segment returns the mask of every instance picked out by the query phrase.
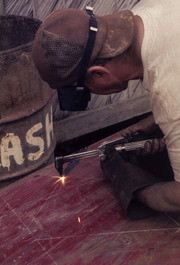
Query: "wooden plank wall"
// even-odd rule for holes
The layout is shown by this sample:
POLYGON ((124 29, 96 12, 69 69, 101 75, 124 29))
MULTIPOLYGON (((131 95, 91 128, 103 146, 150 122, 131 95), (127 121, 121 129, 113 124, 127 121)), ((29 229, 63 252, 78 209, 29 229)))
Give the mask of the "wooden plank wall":
POLYGON ((4 12, 7 14, 11 14, 28 16, 32 16, 40 19, 43 20, 54 10, 56 10, 60 8, 72 8, 85 9, 86 5, 89 5, 94 7, 94 12, 97 14, 103 15, 105 14, 117 12, 117 11, 125 9, 130 9, 140 0, 84 0, 0 0, 1 5, 5 6, 4 7, 4 12))
POLYGON ((97 109, 93 109, 85 112, 81 112, 75 116, 71 116, 59 121, 54 123, 55 127, 55 132, 58 143, 63 142, 95 131, 127 120, 151 111, 151 109, 147 95, 142 95, 134 99, 136 100, 125 100, 104 106, 97 109))
POLYGON ((17 15, 30 16, 34 15, 32 13, 31 5, 31 1, 27 0, 4 0, 4 14, 12 14, 17 15))
POLYGON ((4 14, 4 0, 0 0, 0 15, 4 14))

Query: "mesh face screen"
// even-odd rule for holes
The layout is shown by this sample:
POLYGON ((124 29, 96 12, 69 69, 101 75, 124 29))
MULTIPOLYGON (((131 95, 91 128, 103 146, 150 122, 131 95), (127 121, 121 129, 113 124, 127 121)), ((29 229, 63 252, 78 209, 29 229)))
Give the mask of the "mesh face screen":
POLYGON ((72 42, 70 42, 51 33, 44 31, 43 32, 42 38, 43 42, 43 45, 42 45, 44 49, 46 58, 48 61, 52 66, 56 72, 59 77, 59 78, 64 79, 68 77, 72 72, 79 64, 82 58, 84 51, 84 49, 79 45, 72 42))

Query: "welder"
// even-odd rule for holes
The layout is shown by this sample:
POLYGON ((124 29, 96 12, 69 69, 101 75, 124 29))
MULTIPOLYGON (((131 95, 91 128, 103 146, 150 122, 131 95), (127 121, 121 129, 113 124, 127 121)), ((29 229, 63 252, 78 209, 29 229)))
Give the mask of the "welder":
POLYGON ((142 0, 131 11, 127 10, 104 16, 94 16, 92 8, 87 7, 86 11, 71 9, 62 9, 54 12, 45 20, 37 33, 34 43, 32 52, 35 64, 43 80, 47 81, 52 88, 59 91, 61 108, 75 110, 80 102, 80 109, 85 109, 90 98, 90 93, 103 94, 117 93, 127 88, 128 81, 134 79, 141 79, 144 87, 149 93, 153 115, 123 131, 119 134, 132 134, 139 131, 147 132, 159 127, 163 134, 164 141, 155 140, 153 144, 146 144, 146 148, 141 153, 152 149, 152 153, 163 149, 165 143, 173 172, 173 176, 168 179, 162 174, 156 175, 128 161, 111 147, 106 149, 106 159, 100 163, 104 173, 111 181, 124 208, 129 215, 141 208, 152 209, 156 211, 180 213, 180 94, 179 90, 180 82, 180 51, 179 47, 180 39, 180 0, 142 0))

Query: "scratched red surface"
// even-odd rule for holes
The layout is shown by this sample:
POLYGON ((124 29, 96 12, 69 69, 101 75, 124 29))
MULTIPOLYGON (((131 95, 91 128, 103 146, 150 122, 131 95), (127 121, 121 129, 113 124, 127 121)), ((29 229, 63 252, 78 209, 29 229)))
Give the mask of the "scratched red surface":
MULTIPOLYGON (((64 186, 61 182, 57 183, 54 177, 58 175, 53 165, 49 166, 10 185, 0 190, 0 204, 1 208, 0 219, 0 265, 7 265, 17 264, 22 265, 26 264, 33 265, 48 265, 52 264, 65 265, 92 265, 146 265, 180 265, 180 218, 177 216, 173 216, 162 214, 157 214, 147 219, 135 221, 131 221, 127 219, 121 207, 116 200, 110 185, 103 177, 97 158, 88 158, 80 161, 67 177, 64 186)), ((91 145, 90 150, 98 145, 91 145)))

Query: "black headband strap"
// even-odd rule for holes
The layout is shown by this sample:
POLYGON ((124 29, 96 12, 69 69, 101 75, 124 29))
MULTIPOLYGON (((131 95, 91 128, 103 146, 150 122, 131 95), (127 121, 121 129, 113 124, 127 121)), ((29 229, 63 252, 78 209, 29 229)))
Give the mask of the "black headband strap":
POLYGON ((97 30, 98 32, 97 22, 95 17, 93 13, 93 8, 88 6, 86 7, 86 11, 89 16, 89 35, 87 43, 81 63, 79 73, 77 84, 77 88, 82 86, 83 88, 86 77, 87 70, 89 65, 89 62, 91 57, 95 42, 96 36, 97 30))

